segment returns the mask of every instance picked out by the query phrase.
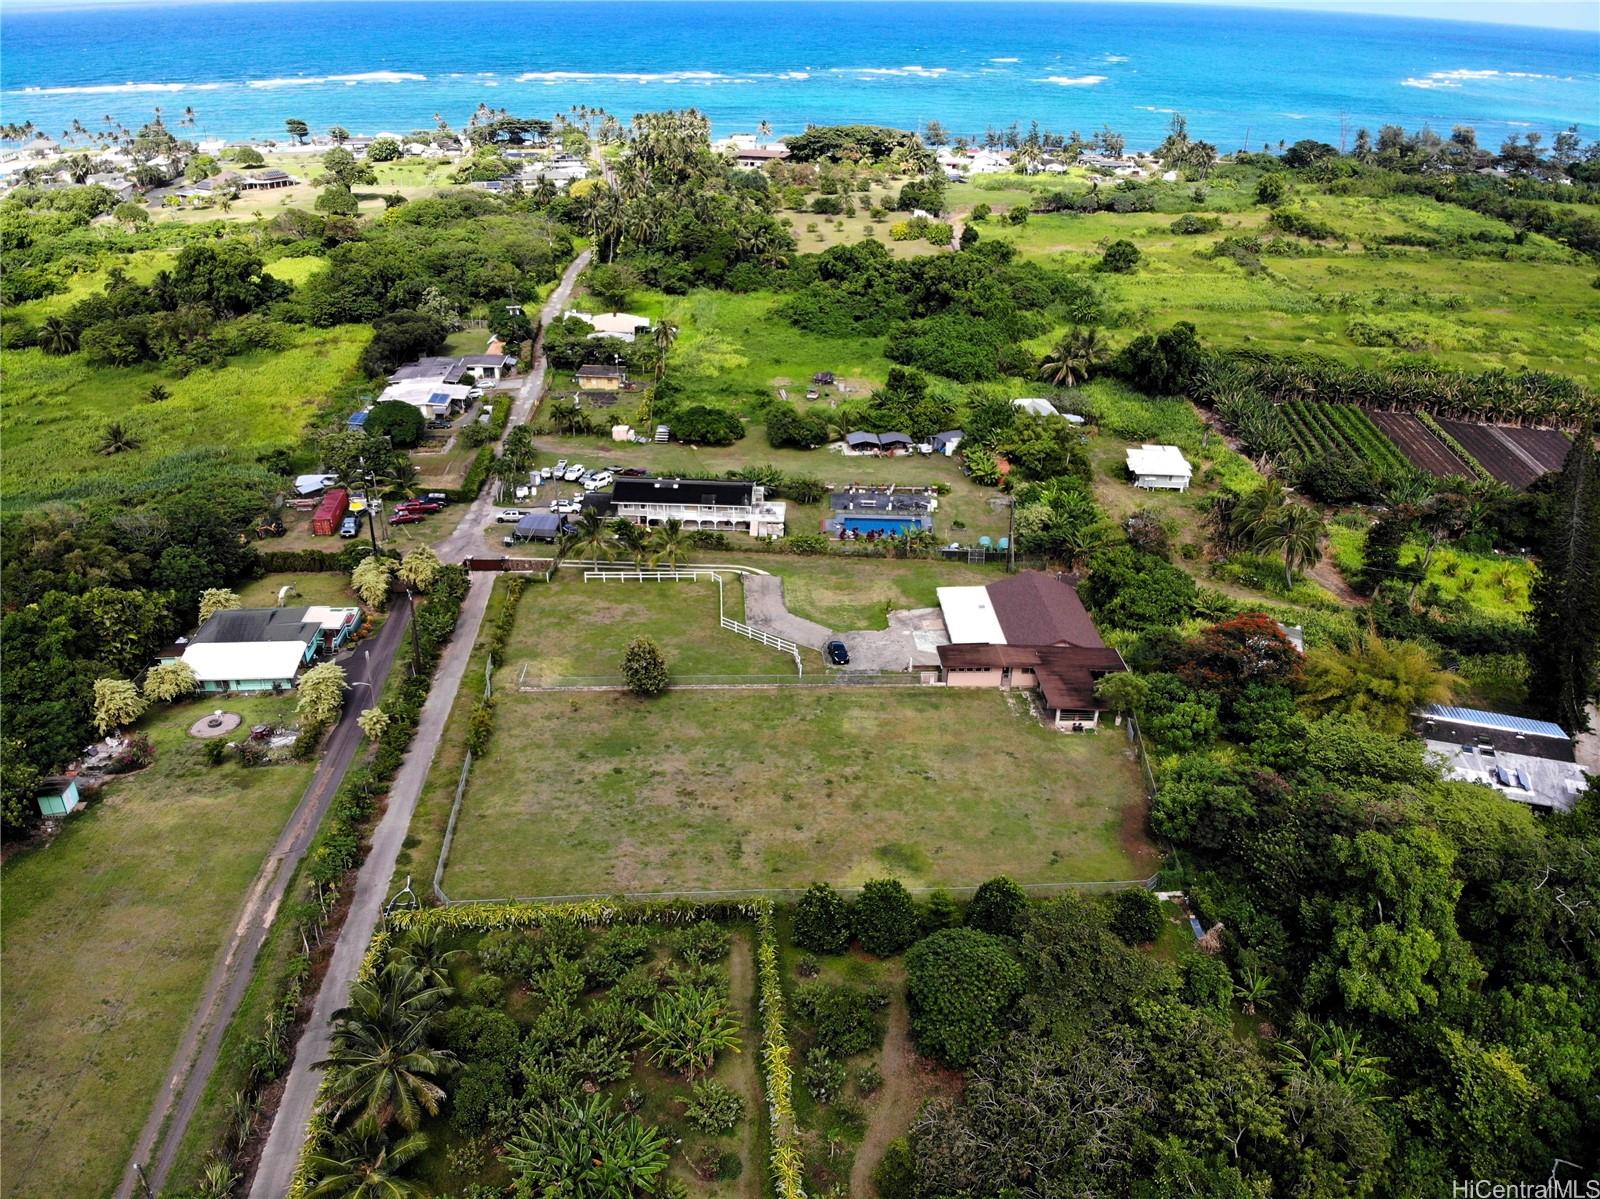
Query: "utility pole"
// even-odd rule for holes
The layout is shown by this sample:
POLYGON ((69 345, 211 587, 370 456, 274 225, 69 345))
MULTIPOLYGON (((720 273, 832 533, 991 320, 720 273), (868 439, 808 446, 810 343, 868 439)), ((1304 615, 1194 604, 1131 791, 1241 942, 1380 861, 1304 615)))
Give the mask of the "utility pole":
POLYGON ((414 677, 418 674, 420 667, 421 648, 415 615, 414 598, 412 588, 406 587, 405 592, 408 603, 408 621, 412 641, 413 655, 410 666, 410 673, 414 677))
POLYGON ((1013 496, 1008 506, 1007 568, 1007 573, 1015 573, 1015 500, 1013 496))
POLYGON ((366 495, 366 500, 370 538, 374 557, 380 555, 375 526, 376 513, 374 492, 376 488, 374 474, 367 466, 363 457, 358 460, 359 465, 366 475, 368 483, 366 495))

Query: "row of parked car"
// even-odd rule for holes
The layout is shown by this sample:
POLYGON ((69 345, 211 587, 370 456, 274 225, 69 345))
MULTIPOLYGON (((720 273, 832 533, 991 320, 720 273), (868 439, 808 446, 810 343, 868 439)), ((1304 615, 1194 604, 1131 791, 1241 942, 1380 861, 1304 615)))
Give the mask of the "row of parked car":
MULTIPOLYGON (((401 501, 395 504, 388 521, 389 525, 396 526, 421 522, 428 515, 442 510, 449 501, 443 492, 430 492, 419 498, 401 501)), ((348 513, 341 522, 338 535, 349 540, 360 535, 363 513, 348 513)))

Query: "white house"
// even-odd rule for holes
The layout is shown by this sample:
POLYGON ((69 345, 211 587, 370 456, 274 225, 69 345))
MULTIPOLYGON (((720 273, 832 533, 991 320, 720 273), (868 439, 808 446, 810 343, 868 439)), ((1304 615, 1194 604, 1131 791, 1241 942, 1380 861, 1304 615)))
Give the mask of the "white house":
POLYGON ((684 529, 744 532, 757 537, 781 537, 785 534, 786 503, 766 500, 764 487, 743 481, 660 478, 620 478, 615 481, 610 499, 613 514, 641 525, 656 527, 671 517, 682 521, 684 529))
POLYGON ((1165 489, 1183 492, 1188 490, 1194 471, 1177 446, 1144 444, 1138 447, 1130 447, 1126 452, 1126 467, 1132 475, 1134 486, 1143 489, 1165 489))
POLYGON ((450 384, 424 379, 409 379, 391 384, 378 396, 378 402, 402 402, 416 407, 426 420, 447 415, 465 404, 471 388, 460 384, 450 384))
POLYGON ((651 333, 651 325, 648 318, 632 314, 619 312, 603 313, 590 313, 570 309, 563 312, 563 317, 575 318, 593 326, 594 332, 590 336, 595 339, 610 338, 632 343, 638 335, 651 333))
POLYGON ((184 647, 180 659, 192 668, 203 692, 260 691, 292 687, 301 667, 312 662, 321 650, 333 651, 341 647, 361 624, 361 609, 354 607, 316 606, 293 608, 263 608, 224 610, 213 615, 184 647))

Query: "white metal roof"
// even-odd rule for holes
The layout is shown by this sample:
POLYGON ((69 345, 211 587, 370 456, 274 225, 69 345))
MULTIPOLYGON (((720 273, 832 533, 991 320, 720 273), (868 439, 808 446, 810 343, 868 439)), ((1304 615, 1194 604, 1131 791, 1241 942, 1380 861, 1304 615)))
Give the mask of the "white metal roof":
POLYGON ((1045 416, 1056 416, 1060 415, 1058 411, 1047 399, 1033 397, 1031 398, 1017 398, 1012 400, 1013 406, 1034 415, 1045 416))
POLYGON ((408 379, 389 385, 379 397, 379 402, 403 402, 418 406, 447 406, 453 400, 465 400, 471 388, 465 385, 445 383, 433 380, 417 379, 408 379))
POLYGON ((251 643, 211 643, 191 644, 185 649, 182 660, 192 668, 199 682, 225 682, 249 680, 292 680, 304 657, 306 645, 299 641, 272 641, 251 643))
POLYGON ((983 586, 947 586, 937 588, 937 595, 951 643, 1007 644, 999 619, 994 611, 987 588, 983 586))
POLYGON ((304 618, 305 622, 318 622, 324 630, 332 631, 343 627, 350 619, 359 614, 360 608, 353 606, 334 607, 323 605, 307 606, 304 618))
POLYGON ((1134 475, 1147 476, 1191 477, 1193 469, 1177 446, 1144 444, 1139 447, 1129 447, 1126 452, 1127 467, 1134 475))

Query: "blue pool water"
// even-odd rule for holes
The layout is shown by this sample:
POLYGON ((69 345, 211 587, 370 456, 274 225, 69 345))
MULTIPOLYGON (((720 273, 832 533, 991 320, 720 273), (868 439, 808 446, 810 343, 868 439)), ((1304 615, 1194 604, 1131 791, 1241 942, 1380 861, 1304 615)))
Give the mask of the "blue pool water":
POLYGON ((871 533, 894 535, 919 528, 919 521, 913 517, 868 517, 846 516, 839 519, 843 530, 853 531, 861 536, 871 533))

